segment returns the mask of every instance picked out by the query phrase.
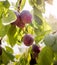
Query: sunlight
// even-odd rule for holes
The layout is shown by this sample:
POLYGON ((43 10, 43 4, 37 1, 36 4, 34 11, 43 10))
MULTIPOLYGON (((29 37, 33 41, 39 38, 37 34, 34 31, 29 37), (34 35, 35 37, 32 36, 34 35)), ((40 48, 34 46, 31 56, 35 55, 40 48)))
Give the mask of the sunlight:
POLYGON ((47 3, 44 4, 46 4, 45 9, 46 9, 45 14, 46 17, 49 17, 50 14, 54 16, 56 19, 57 17, 57 13, 56 15, 57 11, 57 0, 53 0, 53 5, 51 5, 47 3))
POLYGON ((56 15, 57 11, 57 0, 54 0, 53 4, 53 8, 51 14, 52 12, 52 16, 53 14, 56 19, 57 17, 57 13, 56 15))
MULTIPOLYGON (((33 8, 29 5, 28 0, 26 0, 26 3, 23 9, 24 10, 26 10, 31 11, 32 9, 33 8)), ((13 8, 12 3, 15 4, 16 4, 17 0, 12 1, 14 0, 9 0, 9 1, 11 5, 10 9, 14 10, 14 6, 13 8)))
POLYGON ((46 2, 45 11, 44 17, 46 17, 48 23, 51 27, 53 31, 56 31, 57 29, 57 0, 53 0, 53 5, 51 5, 47 3, 46 2))
MULTIPOLYGON (((51 5, 46 2, 45 3, 45 15, 44 16, 48 18, 50 14, 54 16, 56 19, 57 17, 57 13, 56 15, 57 11, 57 0, 53 0, 53 5, 51 5)), ((33 8, 29 5, 28 0, 26 0, 26 3, 23 9, 23 10, 27 10, 31 11, 32 9, 33 8)), ((9 0, 10 3, 14 3, 15 4, 17 0, 12 1, 14 0, 9 0)), ((10 8, 13 9, 13 8, 14 7, 10 8)))
POLYGON ((29 5, 28 0, 26 0, 26 3, 24 8, 22 9, 25 10, 31 11, 32 9, 33 8, 29 5))

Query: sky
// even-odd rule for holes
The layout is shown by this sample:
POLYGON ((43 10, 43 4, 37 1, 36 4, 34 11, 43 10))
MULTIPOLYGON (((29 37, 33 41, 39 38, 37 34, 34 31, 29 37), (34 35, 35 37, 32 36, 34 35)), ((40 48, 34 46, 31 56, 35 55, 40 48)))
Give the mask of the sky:
MULTIPOLYGON (((57 13, 56 15, 57 11, 57 0, 53 0, 53 5, 51 5, 47 3, 45 3, 45 10, 46 8, 45 16, 48 17, 49 17, 50 13, 51 14, 56 18, 57 18, 57 13)), ((33 8, 29 5, 28 0, 26 0, 26 2, 25 6, 23 10, 27 10, 31 11, 32 9, 33 8)), ((8 0, 11 2, 16 3, 17 0, 8 0)))
MULTIPOLYGON (((29 5, 28 0, 26 0, 26 3, 23 9, 23 10, 27 10, 31 11, 32 9, 33 8, 29 5)), ((15 4, 17 0, 12 1, 14 0, 12 0, 8 0, 11 2, 15 4)))
POLYGON ((54 16, 56 19, 57 17, 57 13, 56 15, 57 11, 57 0, 53 0, 53 5, 51 5, 47 3, 46 4, 45 10, 46 8, 45 16, 48 17, 49 17, 50 14, 54 16))

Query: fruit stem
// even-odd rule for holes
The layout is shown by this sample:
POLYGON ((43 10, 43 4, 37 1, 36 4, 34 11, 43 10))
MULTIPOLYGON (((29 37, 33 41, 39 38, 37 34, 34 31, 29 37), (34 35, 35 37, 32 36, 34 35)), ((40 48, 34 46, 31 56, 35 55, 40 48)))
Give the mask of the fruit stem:
POLYGON ((1 46, 1 42, 2 38, 0 38, 0 44, 1 46))
POLYGON ((19 0, 19 2, 18 6, 17 11, 20 12, 20 7, 22 0, 19 0))

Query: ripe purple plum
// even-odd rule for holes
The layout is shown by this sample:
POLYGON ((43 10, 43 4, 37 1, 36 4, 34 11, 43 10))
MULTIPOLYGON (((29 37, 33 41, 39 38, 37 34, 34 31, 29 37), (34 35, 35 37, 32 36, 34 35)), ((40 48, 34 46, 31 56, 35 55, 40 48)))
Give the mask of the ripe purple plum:
POLYGON ((38 54, 40 52, 40 48, 35 44, 33 44, 32 49, 32 51, 38 54))
POLYGON ((2 47, 0 45, 0 55, 2 55, 2 47))
POLYGON ((15 22, 13 22, 13 24, 21 28, 24 28, 25 26, 25 25, 21 19, 19 12, 15 11, 14 13, 16 14, 17 18, 15 22))
POLYGON ((32 16, 30 12, 26 10, 25 10, 21 12, 20 15, 23 22, 23 23, 28 24, 26 23, 31 23, 32 21, 32 16))
POLYGON ((23 43, 27 46, 28 46, 32 45, 34 40, 33 36, 29 34, 25 34, 23 38, 23 43))

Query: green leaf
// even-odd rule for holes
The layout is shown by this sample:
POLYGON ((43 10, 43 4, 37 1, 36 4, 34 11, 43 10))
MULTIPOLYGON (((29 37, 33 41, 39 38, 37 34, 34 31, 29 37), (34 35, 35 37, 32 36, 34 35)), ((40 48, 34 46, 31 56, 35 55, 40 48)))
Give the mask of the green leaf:
POLYGON ((3 3, 4 1, 1 1, 0 4, 1 9, 3 6, 4 8, 3 3), (1 8, 1 6, 2 6, 2 7, 1 8))
POLYGON ((32 6, 36 4, 39 5, 43 4, 42 3, 42 0, 29 0, 30 5, 32 5, 32 6))
POLYGON ((46 32, 43 32, 39 34, 35 37, 35 39, 36 45, 38 43, 43 39, 46 32))
POLYGON ((6 51, 13 54, 13 49, 8 46, 6 46, 6 51))
POLYGON ((21 55, 19 61, 16 65, 29 65, 30 59, 31 59, 30 54, 27 50, 26 52, 21 55))
POLYGON ((9 29, 7 36, 8 36, 8 40, 10 45, 13 46, 16 44, 17 37, 16 32, 16 26, 12 25, 11 26, 9 29))
POLYGON ((0 5, 0 10, 3 10, 1 12, 5 10, 3 9, 9 9, 10 5, 9 1, 7 0, 3 0, 5 1, 1 0, 0 5))
POLYGON ((20 9, 22 10, 26 2, 26 0, 22 0, 20 9))
MULTIPOLYGON (((37 8, 38 9, 43 13, 45 12, 45 4, 44 0, 29 0, 30 5, 32 5, 32 6, 37 8)), ((35 13, 36 13, 36 12, 35 11, 35 13)))
POLYGON ((34 14, 41 18, 43 17, 42 14, 41 10, 40 10, 36 7, 34 5, 33 10, 33 14, 34 14))
POLYGON ((33 19, 32 26, 34 29, 38 29, 38 23, 34 20, 33 19))
POLYGON ((52 50, 48 47, 44 47, 39 54, 37 62, 38 62, 38 65, 51 65, 51 64, 53 61, 54 55, 52 50))
POLYGON ((10 60, 13 61, 14 61, 14 56, 8 52, 6 52, 3 48, 3 50, 2 53, 3 51, 2 56, 2 62, 6 65, 7 65, 7 62, 8 64, 10 60))
POLYGON ((2 62, 2 56, 0 56, 0 65, 2 62))
POLYGON ((29 0, 29 4, 33 6, 34 5, 34 1, 33 0, 29 0))
POLYGON ((37 21, 38 25, 42 25, 43 23, 43 22, 38 16, 34 15, 34 19, 36 23, 37 21))
POLYGON ((17 18, 15 14, 12 10, 9 10, 5 13, 7 14, 3 14, 2 19, 2 21, 3 25, 7 25, 15 21, 17 18))
POLYGON ((43 13, 45 13, 45 4, 44 0, 42 0, 41 6, 40 4, 39 6, 36 2, 35 7, 37 8, 43 13))
POLYGON ((57 52, 54 53, 55 59, 57 62, 57 52))
POLYGON ((26 28, 26 33, 32 34, 33 36, 34 32, 33 27, 30 25, 29 24, 26 28))
POLYGON ((42 4, 42 0, 36 0, 36 2, 39 6, 40 5, 42 4))
POLYGON ((48 24, 44 22, 43 23, 40 27, 40 24, 39 26, 37 22, 33 21, 34 31, 36 35, 35 38, 35 42, 37 43, 41 41, 44 37, 46 34, 50 33, 51 30, 48 24))
POLYGON ((2 14, 4 10, 4 7, 2 2, 0 2, 0 19, 2 16, 2 14))
POLYGON ((34 20, 40 25, 44 24, 43 23, 43 18, 41 10, 40 10, 34 6, 33 8, 33 12, 34 20))
POLYGON ((10 25, 5 26, 3 25, 1 19, 0 22, 0 37, 4 37, 7 33, 9 29, 10 25))
POLYGON ((10 4, 8 0, 4 1, 3 0, 3 5, 5 8, 9 8, 10 6, 10 4))

